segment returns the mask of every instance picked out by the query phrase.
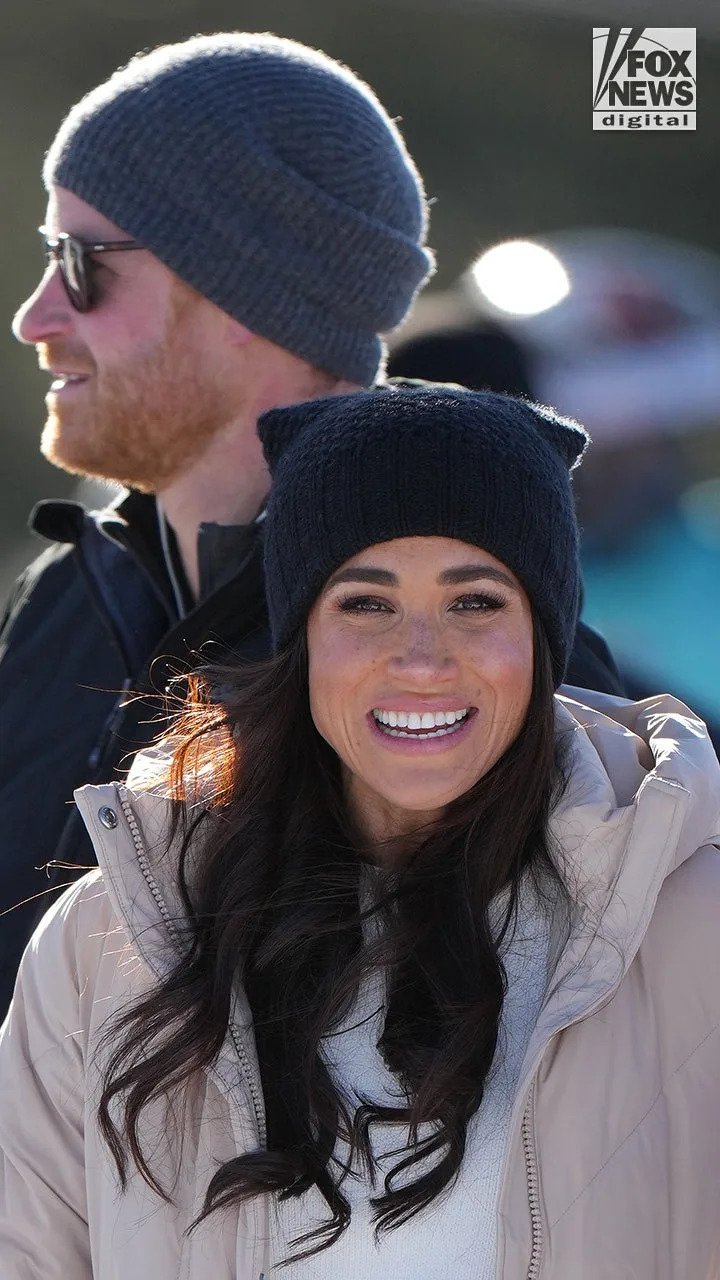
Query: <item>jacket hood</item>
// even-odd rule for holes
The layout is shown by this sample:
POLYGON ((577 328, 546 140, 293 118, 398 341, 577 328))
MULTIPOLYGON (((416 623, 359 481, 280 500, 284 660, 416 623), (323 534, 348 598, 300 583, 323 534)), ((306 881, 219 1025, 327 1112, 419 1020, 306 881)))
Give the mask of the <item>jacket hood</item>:
POLYGON ((610 999, 639 950, 665 879, 705 845, 720 845, 720 766, 704 724, 684 704, 666 694, 636 702, 566 686, 556 697, 557 731, 569 750, 569 783, 551 818, 550 829, 570 897, 569 918, 544 1010, 529 1046, 526 1064, 528 1070, 540 1046, 557 1030, 597 1010, 610 999))
POLYGON ((704 723, 679 701, 669 695, 660 695, 638 702, 565 686, 556 697, 557 732, 571 741, 571 781, 551 820, 559 839, 573 843, 573 810, 602 824, 634 824, 662 796, 675 804, 674 852, 665 874, 675 869, 699 847, 720 841, 720 766, 704 723))
MULTIPOLYGON (((665 694, 636 703, 602 694, 565 687, 556 696, 556 731, 567 752, 568 783, 551 819, 551 835, 569 893, 571 908, 566 934, 562 939, 553 988, 564 986, 562 1019, 575 1015, 577 1008, 594 1006, 614 990, 635 955, 646 930, 664 879, 703 845, 720 843, 720 766, 704 725, 685 705, 665 694)), ((92 840, 115 909, 139 951, 159 977, 173 964, 183 935, 185 913, 177 885, 178 837, 169 837, 175 807, 163 791, 172 748, 171 741, 137 755, 126 784, 87 785, 74 794, 92 840)))

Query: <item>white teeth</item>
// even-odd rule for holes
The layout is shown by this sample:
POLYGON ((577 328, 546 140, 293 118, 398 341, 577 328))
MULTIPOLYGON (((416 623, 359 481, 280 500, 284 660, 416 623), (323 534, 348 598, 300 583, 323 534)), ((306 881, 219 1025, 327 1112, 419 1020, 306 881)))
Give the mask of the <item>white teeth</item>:
POLYGON ((384 727, 389 736, 424 739, 430 737, 438 737, 455 732, 468 716, 469 707, 457 710, 442 712, 414 712, 373 710, 374 719, 384 727), (417 732, 422 729, 426 732, 417 732))

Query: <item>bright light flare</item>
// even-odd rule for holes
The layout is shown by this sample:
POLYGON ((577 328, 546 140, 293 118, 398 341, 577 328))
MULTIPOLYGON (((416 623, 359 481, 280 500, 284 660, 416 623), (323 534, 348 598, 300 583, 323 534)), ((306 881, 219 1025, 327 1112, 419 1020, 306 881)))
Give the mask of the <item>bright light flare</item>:
POLYGON ((475 286, 493 307, 508 314, 519 316, 535 315, 556 305, 570 293, 570 279, 560 260, 548 249, 534 242, 523 240, 512 240, 495 246, 484 253, 470 270, 475 286))

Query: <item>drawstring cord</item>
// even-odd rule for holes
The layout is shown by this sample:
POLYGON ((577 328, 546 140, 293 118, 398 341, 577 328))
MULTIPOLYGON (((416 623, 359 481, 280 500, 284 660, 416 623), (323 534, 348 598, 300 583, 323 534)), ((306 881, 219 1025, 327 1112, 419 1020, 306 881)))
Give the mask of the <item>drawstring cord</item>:
POLYGON ((183 594, 178 579, 169 543, 167 519, 157 499, 156 506, 160 540, 165 566, 172 591, 178 618, 182 619, 187 615, 183 599, 183 594))

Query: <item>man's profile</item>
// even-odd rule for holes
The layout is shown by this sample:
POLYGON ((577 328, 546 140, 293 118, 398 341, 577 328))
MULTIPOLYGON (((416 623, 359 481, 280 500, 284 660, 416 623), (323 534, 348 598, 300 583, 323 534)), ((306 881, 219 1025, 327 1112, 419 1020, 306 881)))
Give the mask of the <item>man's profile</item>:
POLYGON ((162 692, 173 673, 227 650, 251 658, 264 655, 268 646, 258 523, 270 482, 254 426, 266 409, 373 385, 383 364, 383 335, 401 322, 432 268, 423 185, 398 130, 368 85, 328 56, 276 36, 234 33, 199 37, 137 57, 71 108, 50 148, 43 172, 49 199, 41 230, 48 266, 39 286, 15 317, 15 335, 34 347, 51 380, 41 450, 66 471, 118 481, 129 490, 111 509, 91 513, 71 501, 39 504, 32 527, 52 543, 17 582, 0 635, 0 696, 4 726, 0 772, 0 911, 7 911, 0 934, 1 1005, 7 1005, 20 952, 47 897, 48 877, 38 868, 55 863, 49 885, 68 882, 67 864, 84 864, 92 856, 71 802, 75 786, 112 779, 162 727, 162 704, 124 694, 162 692))

